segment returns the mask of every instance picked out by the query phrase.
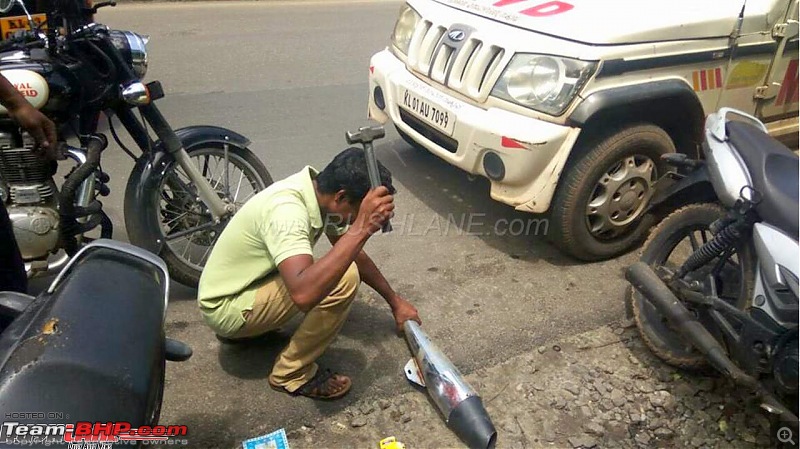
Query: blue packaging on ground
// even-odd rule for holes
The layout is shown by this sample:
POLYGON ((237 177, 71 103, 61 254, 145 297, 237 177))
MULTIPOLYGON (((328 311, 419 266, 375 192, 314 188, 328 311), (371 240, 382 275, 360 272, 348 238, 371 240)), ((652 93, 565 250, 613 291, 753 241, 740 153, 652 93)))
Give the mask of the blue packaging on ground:
POLYGON ((284 428, 278 430, 266 435, 246 440, 243 443, 243 449, 290 449, 284 428))

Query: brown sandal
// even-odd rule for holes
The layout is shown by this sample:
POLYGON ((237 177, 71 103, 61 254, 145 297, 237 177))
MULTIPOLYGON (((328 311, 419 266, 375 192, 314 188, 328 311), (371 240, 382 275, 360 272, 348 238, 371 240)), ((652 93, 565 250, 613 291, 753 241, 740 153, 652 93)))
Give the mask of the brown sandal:
POLYGON ((293 392, 289 391, 284 387, 277 386, 269 382, 271 388, 277 391, 286 393, 292 396, 302 396, 317 400, 330 400, 339 399, 349 392, 352 385, 350 378, 340 374, 331 372, 328 368, 324 370, 319 370, 313 378, 302 386, 293 392), (340 390, 336 390, 328 382, 332 380, 337 380, 345 385, 340 390))

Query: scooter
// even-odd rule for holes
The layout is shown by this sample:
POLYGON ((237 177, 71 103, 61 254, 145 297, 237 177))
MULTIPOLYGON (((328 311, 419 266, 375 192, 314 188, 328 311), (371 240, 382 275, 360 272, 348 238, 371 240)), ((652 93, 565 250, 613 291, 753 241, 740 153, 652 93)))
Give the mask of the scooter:
MULTIPOLYGON (((47 289, 36 297, 12 292, 0 292, 0 446, 23 444, 36 447, 67 447, 76 437, 75 423, 113 423, 134 429, 158 424, 164 388, 165 361, 186 361, 193 353, 187 344, 165 337, 165 325, 170 279, 165 263, 152 253, 122 242, 100 239, 84 247, 72 258, 47 289), (48 436, 31 430, 49 431, 48 436)), ((109 432, 105 442, 120 440, 109 432)))
POLYGON ((627 270, 626 275, 634 290, 630 296, 634 319, 645 343, 661 359, 677 367, 692 368, 709 365, 743 387, 755 393, 761 407, 783 422, 797 426, 798 368, 798 308, 800 269, 800 248, 798 241, 798 156, 768 135, 765 125, 750 115, 724 107, 708 117, 705 125, 704 160, 693 160, 683 155, 669 155, 665 159, 683 173, 669 175, 658 182, 651 207, 673 210, 652 232, 641 253, 641 259, 627 270))

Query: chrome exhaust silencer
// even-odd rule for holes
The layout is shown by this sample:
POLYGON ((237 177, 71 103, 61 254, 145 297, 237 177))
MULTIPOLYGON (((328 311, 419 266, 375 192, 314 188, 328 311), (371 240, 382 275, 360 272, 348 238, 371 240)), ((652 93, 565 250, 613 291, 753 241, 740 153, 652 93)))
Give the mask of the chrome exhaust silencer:
POLYGON ((404 323, 405 336, 413 357, 407 364, 404 371, 410 381, 426 388, 433 401, 442 414, 448 426, 469 448, 493 449, 496 443, 497 433, 477 393, 464 379, 460 372, 429 338, 416 322, 409 320, 404 323))

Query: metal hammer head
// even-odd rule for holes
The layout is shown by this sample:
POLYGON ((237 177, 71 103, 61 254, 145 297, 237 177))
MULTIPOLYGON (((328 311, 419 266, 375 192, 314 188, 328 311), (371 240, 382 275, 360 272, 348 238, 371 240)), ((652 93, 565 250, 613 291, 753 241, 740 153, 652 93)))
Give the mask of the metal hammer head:
POLYGON ((383 126, 377 125, 378 126, 366 127, 361 127, 356 132, 350 131, 346 132, 346 140, 348 144, 354 144, 358 143, 363 144, 371 143, 372 141, 385 137, 385 130, 383 126))

